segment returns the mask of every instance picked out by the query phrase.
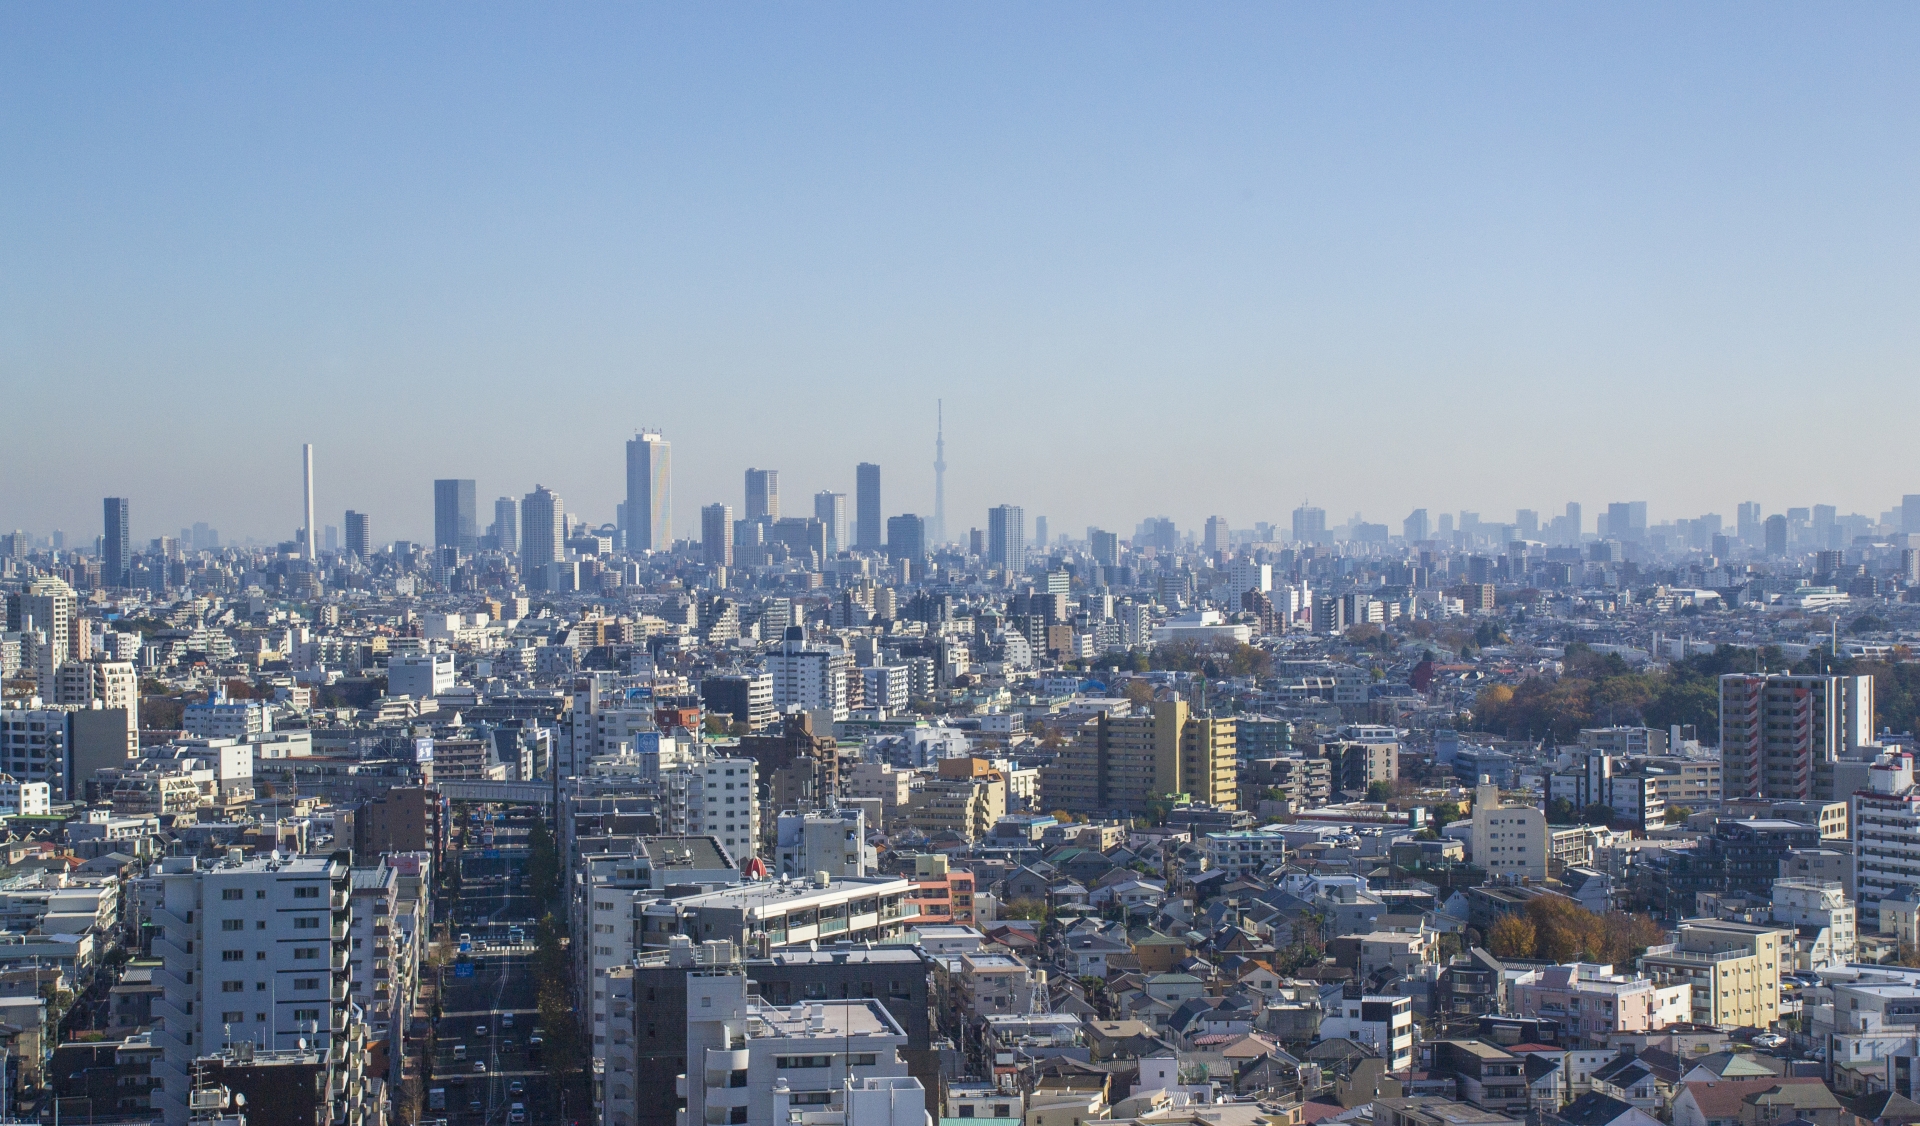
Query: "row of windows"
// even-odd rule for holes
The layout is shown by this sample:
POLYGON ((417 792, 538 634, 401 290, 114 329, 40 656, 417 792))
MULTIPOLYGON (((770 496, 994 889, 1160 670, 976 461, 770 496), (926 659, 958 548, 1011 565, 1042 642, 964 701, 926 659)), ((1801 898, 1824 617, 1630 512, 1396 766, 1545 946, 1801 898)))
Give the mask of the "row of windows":
MULTIPOLYGON (((294 953, 295 960, 306 960, 317 959, 321 956, 319 948, 295 948, 294 953)), ((246 952, 242 950, 223 950, 220 958, 224 962, 240 962, 246 960, 246 952)), ((266 960, 266 951, 257 951, 255 954, 256 960, 266 960)))
MULTIPOLYGON (((831 1055, 809 1055, 776 1057, 776 1066, 777 1070, 821 1068, 834 1066, 835 1057, 831 1055)), ((873 1053, 856 1053, 848 1056, 849 1066, 874 1066, 877 1062, 877 1055, 873 1053)))
MULTIPOLYGON (((293 986, 295 990, 305 991, 321 989, 321 978, 299 978, 294 980, 293 986)), ((228 980, 221 983, 221 992, 226 993, 238 993, 245 992, 245 981, 228 980)), ((257 981, 255 985, 255 991, 267 991, 269 985, 263 981, 257 981)))

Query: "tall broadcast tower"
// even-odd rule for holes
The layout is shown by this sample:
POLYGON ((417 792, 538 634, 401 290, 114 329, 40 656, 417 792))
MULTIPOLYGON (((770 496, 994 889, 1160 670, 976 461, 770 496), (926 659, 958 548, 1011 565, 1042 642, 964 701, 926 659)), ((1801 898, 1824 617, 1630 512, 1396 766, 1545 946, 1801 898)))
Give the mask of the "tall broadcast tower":
POLYGON ((943 400, 937 400, 937 426, 935 472, 935 491, 931 541, 935 544, 945 544, 948 540, 945 520, 944 475, 946 468, 944 451, 943 400))

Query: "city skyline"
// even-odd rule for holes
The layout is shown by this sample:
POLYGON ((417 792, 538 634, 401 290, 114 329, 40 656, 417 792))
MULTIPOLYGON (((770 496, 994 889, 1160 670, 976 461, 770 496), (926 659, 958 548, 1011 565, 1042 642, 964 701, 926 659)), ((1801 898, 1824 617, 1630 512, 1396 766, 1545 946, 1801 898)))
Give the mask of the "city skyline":
MULTIPOLYGON (((1653 508, 1647 500, 1574 501, 1505 510, 1416 506, 1398 517, 1357 511, 1344 515, 1303 496, 1293 507, 1260 518, 1234 519, 1210 510, 1189 520, 1147 510, 1109 522, 1083 522, 1039 512, 1032 518, 1073 542, 1082 542, 1088 530, 1097 528, 1130 539, 1130 528, 1169 518, 1177 534, 1203 541, 1213 523, 1221 520, 1236 537, 1262 526, 1270 526, 1272 542, 1311 542, 1363 523, 1386 528, 1379 538, 1412 542, 1467 529, 1468 523, 1482 527, 1517 526, 1519 539, 1550 543, 1566 538, 1558 528, 1564 518, 1573 535, 1620 537, 1621 520, 1635 530, 1718 517, 1729 536, 1750 520, 1756 527, 1774 516, 1818 525, 1823 519, 1841 524, 1863 520, 1900 529, 1917 520, 1903 511, 1918 494, 1901 494, 1867 512, 1815 500, 1778 505, 1742 500, 1723 511, 1667 512, 1653 508)), ((435 479, 431 483, 426 536, 384 529, 372 538, 377 545, 402 540, 473 549, 479 530, 475 497, 480 491, 474 479, 435 479)), ((627 442, 627 489, 643 482, 660 493, 661 514, 653 526, 671 530, 672 476, 665 463, 672 444, 659 430, 647 430, 627 442)), ((856 513, 847 508, 856 493, 827 489, 814 493, 813 517, 829 522, 827 542, 839 549, 883 550, 885 541, 861 544, 854 532, 856 513), (827 497, 836 498, 848 543, 836 543, 833 522, 820 507, 827 497)), ((943 541, 935 541, 928 509, 893 511, 877 500, 880 466, 862 461, 854 469, 857 482, 868 471, 881 525, 899 515, 919 515, 928 548, 939 542, 965 544, 968 531, 989 532, 997 504, 981 512, 979 524, 966 522, 943 541)), ((301 446, 301 505, 315 515, 307 550, 325 533, 338 537, 356 517, 363 525, 372 518, 368 510, 347 508, 335 524, 313 500, 312 444, 301 446)), ((779 469, 748 467, 744 472, 747 506, 738 508, 725 501, 697 504, 702 510, 717 502, 744 514, 752 507, 756 487, 770 491, 774 511, 757 519, 805 515, 793 505, 780 509, 779 469)), ((106 497, 110 522, 117 519, 134 551, 152 539, 188 530, 183 524, 149 535, 141 527, 134 497, 106 497)), ((297 520, 290 536, 278 537, 221 531, 222 525, 205 519, 192 521, 193 529, 210 529, 228 542, 270 543, 300 539, 304 526, 297 520)), ((627 502, 622 501, 605 517, 571 508, 567 516, 589 528, 609 527, 625 532, 620 514, 627 502)), ((92 542, 83 529, 13 527, 36 536, 63 535, 71 546, 86 547, 92 542)), ((703 532, 684 528, 666 542, 642 549, 663 550, 676 541, 703 542, 703 532)), ((496 503, 494 529, 516 500, 505 494, 496 503)), ((1034 537, 1031 547, 1044 547, 1058 536, 1034 537)))
POLYGON ((678 504, 735 503, 742 466, 777 465, 799 490, 853 492, 852 463, 888 465, 889 512, 931 512, 937 401, 950 408, 949 539, 1009 497, 1065 526, 1121 523, 1137 511, 1279 520, 1296 496, 1393 522, 1414 506, 1503 509, 1645 496, 1660 512, 1726 511, 1744 498, 1816 498, 1861 512, 1888 503, 1838 459, 1780 455, 1857 441, 1860 407, 1897 417, 1920 405, 1911 317, 1915 78, 1900 56, 1917 17, 1907 11, 1661 13, 1671 34, 1648 37, 1634 11, 1493 13, 1227 8, 1201 13, 1130 9, 1092 28, 1059 12, 902 13, 579 13, 537 25, 497 14, 450 38, 427 12, 215 13, 21 7, 5 14, 0 116, 10 208, 0 219, 0 357, 20 417, 56 417, 85 386, 96 443, 75 459, 50 428, 26 428, 0 452, 0 523, 31 529, 85 529, 99 497, 136 491, 144 535, 208 519, 267 541, 293 532, 282 467, 289 444, 315 443, 319 512, 367 511, 376 528, 426 539, 431 502, 409 483, 459 477, 511 497, 544 480, 600 521, 623 499, 620 447, 643 424, 673 435, 678 504), (537 394, 543 379, 593 389, 591 412, 566 412, 537 394), (473 450, 464 438, 496 431, 511 403, 515 439, 473 450), (1833 409, 1783 410, 1816 387, 1833 409), (829 416, 854 448, 814 434, 829 416), (212 459, 165 458, 164 448, 218 451, 212 459), (297 401, 297 435, 276 422, 297 401))

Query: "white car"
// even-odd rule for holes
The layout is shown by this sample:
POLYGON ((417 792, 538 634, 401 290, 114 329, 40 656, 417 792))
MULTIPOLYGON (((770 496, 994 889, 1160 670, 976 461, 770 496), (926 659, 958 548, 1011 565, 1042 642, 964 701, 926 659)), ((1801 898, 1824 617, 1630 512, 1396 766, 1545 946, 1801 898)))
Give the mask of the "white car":
POLYGON ((1788 1041, 1786 1037, 1775 1033, 1764 1033, 1753 1037, 1752 1042, 1755 1046, 1765 1049, 1775 1049, 1785 1045, 1788 1041))

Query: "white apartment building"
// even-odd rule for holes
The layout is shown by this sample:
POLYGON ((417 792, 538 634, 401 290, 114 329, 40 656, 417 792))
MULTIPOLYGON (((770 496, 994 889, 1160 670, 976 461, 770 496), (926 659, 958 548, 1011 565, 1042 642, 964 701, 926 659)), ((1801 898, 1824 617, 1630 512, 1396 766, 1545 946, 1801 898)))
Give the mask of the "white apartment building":
POLYGON ((257 700, 229 701, 222 692, 207 701, 185 705, 182 724, 188 734, 205 738, 231 739, 242 742, 252 741, 266 735, 272 727, 268 706, 257 700))
POLYGON ((825 872, 833 879, 868 876, 877 865, 876 849, 867 843, 864 812, 856 808, 843 808, 833 811, 817 813, 785 812, 778 816, 774 857, 775 875, 795 879, 812 879, 818 872, 825 872))
POLYGON ((624 693, 613 686, 610 677, 596 674, 573 692, 570 724, 563 729, 564 734, 557 755, 560 778, 577 777, 589 772, 590 764, 597 758, 639 753, 642 736, 657 732, 650 699, 628 701, 624 693))
POLYGON ((45 816, 50 812, 51 790, 49 784, 44 782, 21 782, 6 774, 0 774, 0 813, 11 813, 23 816, 45 816))
POLYGON ((124 709, 130 737, 137 746, 139 724, 138 720, 139 690, 137 673, 131 661, 88 660, 67 662, 61 665, 56 674, 53 697, 54 702, 60 704, 87 705, 99 700, 103 707, 124 709))
POLYGON ((1413 1066, 1413 1018, 1410 997, 1382 995, 1345 996, 1345 990, 1337 990, 1331 999, 1323 998, 1324 1013, 1319 1036, 1326 1041, 1343 1037, 1373 1047, 1386 1062, 1389 1071, 1397 1071, 1413 1066))
POLYGON ((911 699, 908 667, 904 665, 884 665, 865 668, 860 670, 864 683, 864 703, 867 708, 883 708, 890 712, 906 711, 911 699))
POLYGON ((362 1076, 366 1030, 360 1009, 350 1000, 351 875, 343 856, 240 859, 236 856, 211 867, 201 867, 194 857, 167 857, 161 863, 150 919, 156 928, 152 950, 162 963, 152 978, 164 991, 153 1000, 154 1041, 164 1052, 153 1066, 153 1102, 170 1126, 186 1126, 193 1060, 242 1040, 268 1050, 294 1049, 300 1040, 326 1054, 325 1087, 335 1124, 365 1121, 385 1095, 383 1082, 362 1076))
POLYGON ((757 763, 752 758, 728 758, 710 759, 689 768, 689 784, 687 788, 687 832, 716 837, 732 857, 743 861, 757 854, 762 831, 761 811, 758 798, 757 763))
POLYGON ((1205 846, 1208 870, 1222 870, 1228 872, 1231 878, 1261 875, 1284 861, 1287 850, 1287 838, 1278 832, 1252 830, 1226 833, 1210 833, 1206 835, 1205 846))
POLYGON ((1850 822, 1853 831, 1858 925, 1880 930, 1880 901, 1888 899, 1920 900, 1920 791, 1914 784, 1913 755, 1898 750, 1882 753, 1868 771, 1870 788, 1855 793, 1851 799, 1850 822))
POLYGON ((779 649, 767 657, 766 669, 773 679, 773 703, 777 713, 793 709, 829 711, 836 722, 848 717, 848 677, 852 669, 851 658, 841 651, 807 647, 803 638, 793 635, 805 633, 803 627, 790 627, 779 649))
POLYGON ((1808 1015, 1813 1041, 1823 1047, 1830 1067, 1878 1077, 1893 1091, 1909 1098, 1920 1092, 1920 1043, 1915 1040, 1915 1020, 1920 1017, 1920 970, 1890 965, 1849 969, 1830 979, 1831 1001, 1812 1007, 1808 1015))
POLYGON ((421 698, 437 696, 451 690, 456 683, 454 655, 451 651, 438 650, 414 654, 392 656, 388 663, 388 696, 421 698))
POLYGON ((363 1011, 373 1040, 391 1040, 394 1053, 402 1051, 401 1037, 408 1012, 397 1006, 411 1003, 412 986, 417 967, 411 962, 411 950, 405 937, 392 934, 399 896, 399 873, 383 864, 375 867, 350 870, 352 907, 349 956, 352 999, 363 1011))
POLYGON ((784 1008, 750 1003, 744 969, 730 966, 694 971, 687 976, 687 1072, 676 1080, 687 1106, 676 1114, 677 1126, 783 1126, 799 1120, 814 1126, 928 1126, 926 1094, 919 1081, 909 1076, 899 1051, 908 1043, 904 1030, 880 1002, 873 1000, 816 1001, 784 1008))
POLYGON ((1799 936, 1798 969, 1811 971, 1831 966, 1843 966, 1853 959, 1857 935, 1856 909, 1839 881, 1799 878, 1779 878, 1772 885, 1772 918, 1775 923, 1814 928, 1812 937, 1799 936))
POLYGON ((1538 884, 1546 879, 1550 847, 1544 811, 1536 807, 1507 807, 1503 805, 1498 787, 1483 783, 1476 788, 1472 812, 1471 861, 1486 870, 1489 876, 1516 882, 1524 877, 1538 884))

